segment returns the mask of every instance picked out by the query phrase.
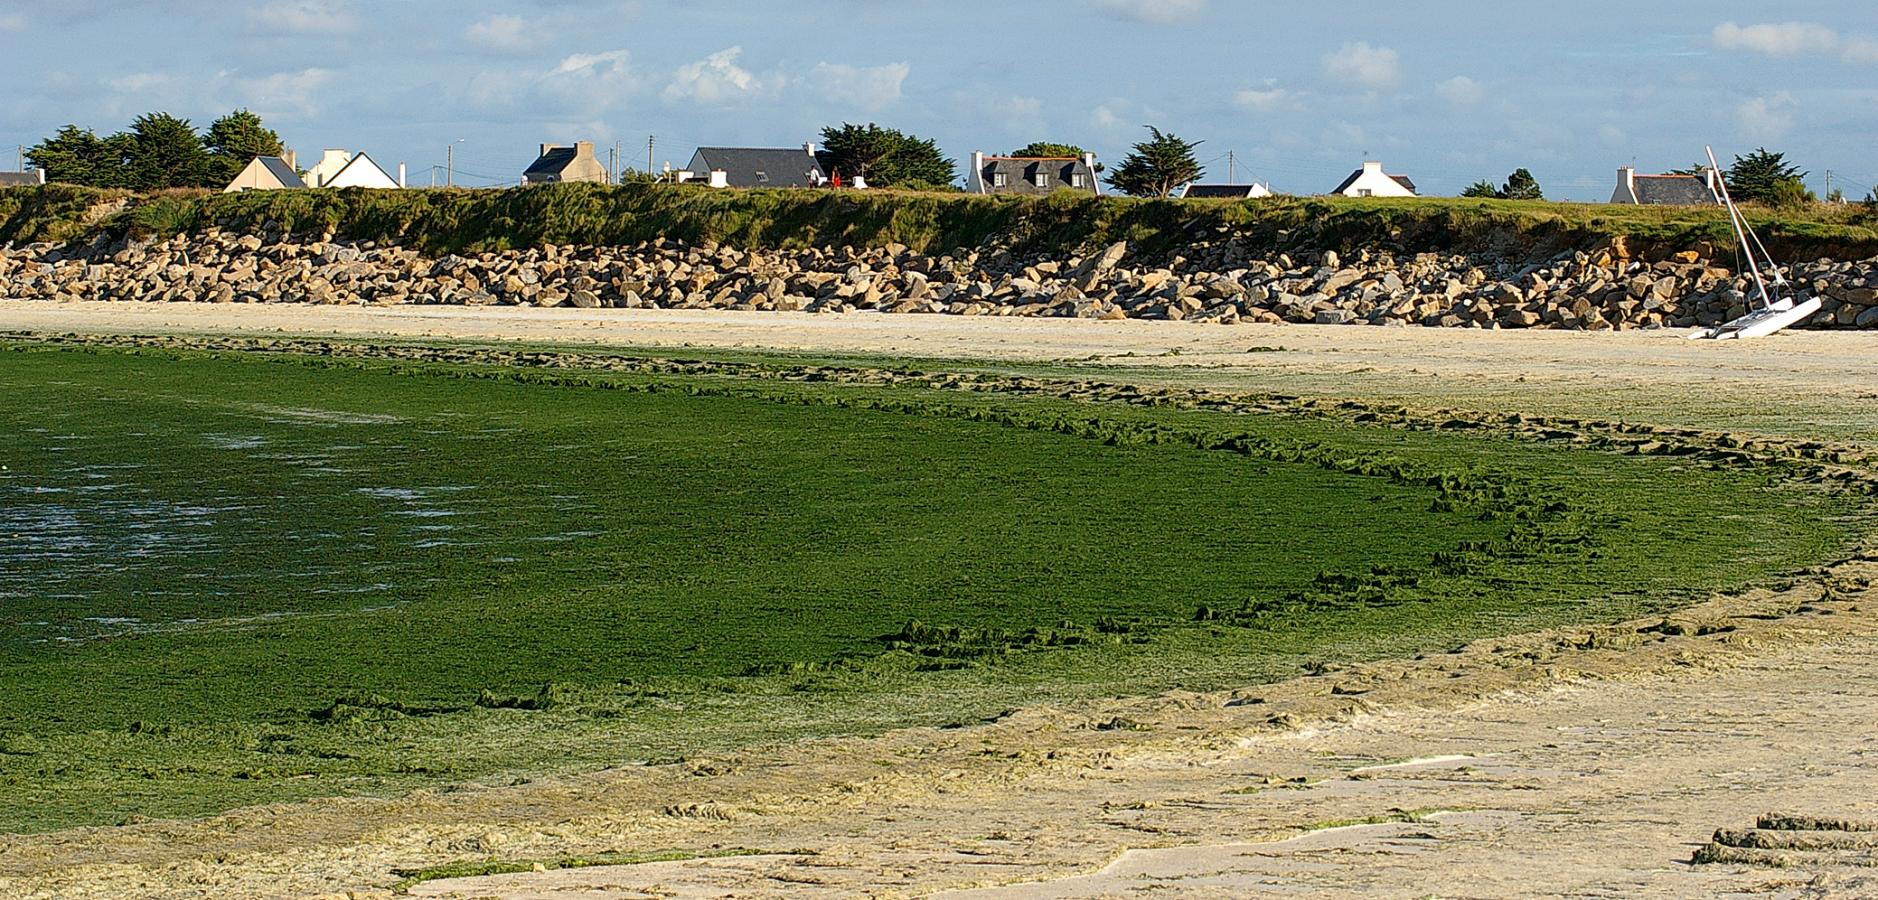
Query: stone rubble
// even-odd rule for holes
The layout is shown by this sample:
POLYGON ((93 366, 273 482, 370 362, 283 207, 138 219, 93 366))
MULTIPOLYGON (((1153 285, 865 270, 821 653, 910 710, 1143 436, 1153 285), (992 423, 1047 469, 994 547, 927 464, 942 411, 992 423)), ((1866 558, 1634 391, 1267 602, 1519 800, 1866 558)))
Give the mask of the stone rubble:
MULTIPOLYGON (((429 258, 408 247, 211 231, 151 242, 128 241, 77 249, 44 244, 0 248, 0 295, 11 299, 245 303, 527 305, 540 307, 720 309, 1184 320, 1228 324, 1247 322, 1503 328, 1623 329, 1714 325, 1745 314, 1751 284, 1746 275, 1690 249, 1656 261, 1633 258, 1620 238, 1595 251, 1570 251, 1542 260, 1491 260, 1451 254, 1398 255, 1371 250, 1298 256, 1259 253, 1236 241, 1194 243, 1186 255, 1158 262, 1135 260, 1122 242, 1087 256, 1030 259, 992 248, 930 256, 901 247, 756 250, 665 241, 631 246, 541 248, 429 258)), ((1802 293, 1822 297, 1823 308, 1808 327, 1878 329, 1878 258, 1854 262, 1823 260, 1793 266, 1787 276, 1802 293)))

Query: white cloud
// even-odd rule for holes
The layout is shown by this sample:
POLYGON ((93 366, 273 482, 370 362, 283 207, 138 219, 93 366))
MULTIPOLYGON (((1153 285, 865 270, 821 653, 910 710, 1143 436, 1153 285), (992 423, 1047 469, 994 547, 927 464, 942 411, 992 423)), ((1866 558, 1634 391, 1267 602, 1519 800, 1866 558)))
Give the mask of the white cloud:
POLYGON ((464 35, 471 44, 496 52, 520 52, 535 48, 540 44, 540 35, 530 30, 522 17, 515 15, 494 15, 468 26, 464 35))
POLYGON ((1096 6, 1100 9, 1132 20, 1157 24, 1166 24, 1195 19, 1206 11, 1209 0, 1096 0, 1096 6))
POLYGON ((1865 65, 1878 65, 1878 41, 1871 38, 1857 37, 1843 40, 1842 57, 1849 63, 1865 65))
POLYGON ((673 102, 695 102, 713 106, 727 105, 759 94, 769 88, 763 80, 736 63, 743 52, 741 46, 734 46, 680 67, 664 90, 665 100, 673 102))
POLYGON ((239 80, 236 87, 244 105, 266 118, 312 117, 320 111, 318 100, 322 89, 331 83, 334 74, 331 70, 315 67, 293 72, 278 73, 260 78, 239 80))
POLYGON ((902 62, 873 67, 861 67, 845 64, 821 62, 810 72, 809 82, 824 99, 847 105, 869 112, 881 110, 893 105, 901 99, 904 83, 911 71, 910 64, 902 62))
POLYGON ((1485 88, 1473 79, 1467 76, 1458 75, 1435 86, 1436 93, 1449 102, 1459 106, 1469 106, 1478 104, 1484 100, 1486 95, 1485 88))
POLYGON ((630 54, 624 48, 592 54, 576 54, 566 57, 556 67, 536 80, 535 87, 540 95, 563 111, 591 113, 608 109, 618 104, 624 96, 637 91, 642 84, 630 65, 630 54))
POLYGON ((1791 56, 1806 52, 1831 52, 1838 46, 1838 35, 1832 30, 1822 25, 1806 22, 1789 22, 1760 24, 1745 26, 1730 21, 1714 27, 1712 38, 1715 46, 1725 50, 1742 50, 1772 56, 1791 56))
POLYGON ((1113 129, 1120 125, 1120 120, 1115 111, 1105 104, 1097 106, 1092 114, 1091 120, 1097 127, 1105 129, 1113 129))
POLYGON ((176 76, 164 73, 136 73, 107 80, 107 86, 120 93, 141 93, 165 89, 177 84, 179 80, 176 76))
POLYGON ((23 31, 26 26, 26 19, 24 14, 12 14, 0 15, 0 33, 13 33, 23 31))
POLYGON ((1795 124, 1795 102, 1793 96, 1785 91, 1747 99, 1736 108, 1737 125, 1746 136, 1755 139, 1774 139, 1784 136, 1795 124))
POLYGON ((1629 138, 1626 132, 1614 125, 1606 124, 1599 128, 1599 137, 1607 146, 1616 147, 1623 147, 1629 143, 1629 138))
POLYGON ((1231 102, 1237 107, 1253 113, 1269 113, 1287 107, 1291 100, 1290 92, 1282 88, 1268 86, 1260 89, 1246 89, 1236 92, 1231 102))
POLYGON ((358 19, 351 0, 276 0, 247 9, 246 16, 250 27, 259 31, 292 34, 343 34, 356 30, 358 19))
POLYGON ((1372 88, 1392 87, 1400 82, 1401 75, 1399 54, 1391 48, 1372 46, 1366 42, 1359 41, 1345 44, 1336 51, 1322 57, 1323 68, 1330 76, 1346 82, 1372 88))

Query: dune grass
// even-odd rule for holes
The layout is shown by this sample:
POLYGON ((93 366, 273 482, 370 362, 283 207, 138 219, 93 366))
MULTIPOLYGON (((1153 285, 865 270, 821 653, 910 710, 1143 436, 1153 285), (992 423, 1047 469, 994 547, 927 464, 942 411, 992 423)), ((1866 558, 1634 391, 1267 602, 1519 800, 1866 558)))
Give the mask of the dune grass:
POLYGON ((651 762, 772 740, 975 721, 1015 705, 1181 688, 1214 689, 1292 675, 1316 663, 1441 649, 1478 636, 1640 614, 1816 562, 1844 546, 1863 511, 1853 500, 1783 480, 1783 473, 1276 416, 1097 406, 1064 400, 709 376, 526 372, 484 366, 0 346, 0 657, 0 831, 211 813, 231 806, 651 762))
MULTIPOLYGON (((1042 199, 891 191, 715 190, 693 186, 560 184, 520 190, 415 189, 398 191, 337 190, 218 193, 186 190, 146 196, 57 185, 0 190, 0 241, 86 241, 98 232, 163 237, 216 225, 250 234, 276 230, 297 235, 394 242, 434 253, 491 251, 556 244, 604 245, 670 238, 754 248, 903 245, 932 254, 996 244, 1023 252, 1067 256, 1117 240, 1129 240, 1146 256, 1166 258, 1224 229, 1246 236, 1257 246, 1296 252, 1382 248, 1390 251, 1495 254, 1518 258, 1603 246, 1620 236, 1641 256, 1732 245, 1730 225, 1718 209, 1439 198, 1393 200, 1328 197, 1281 197, 1251 201, 1100 198, 1064 193, 1042 199)), ((1812 206, 1798 211, 1749 211, 1775 253, 1784 258, 1863 257, 1878 253, 1878 216, 1863 207, 1812 206)))

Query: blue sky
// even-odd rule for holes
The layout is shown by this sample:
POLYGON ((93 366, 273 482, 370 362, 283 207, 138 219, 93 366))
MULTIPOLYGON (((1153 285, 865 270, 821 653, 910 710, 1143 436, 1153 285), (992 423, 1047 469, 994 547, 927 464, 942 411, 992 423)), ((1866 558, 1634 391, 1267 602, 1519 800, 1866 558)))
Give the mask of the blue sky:
POLYGON ((657 135, 656 162, 683 166, 697 144, 793 146, 829 123, 875 121, 937 139, 949 156, 1009 151, 1036 138, 1082 144, 1113 162, 1152 124, 1199 141, 1211 180, 1224 180, 1231 150, 1241 180, 1259 178, 1288 193, 1326 192, 1368 155, 1438 195, 1527 166, 1555 198, 1606 200, 1619 164, 1655 171, 1695 163, 1707 142, 1725 155, 1766 144, 1811 170, 1816 190, 1830 168, 1859 197, 1878 180, 1878 5, 1867 0, 1529 3, 1212 0, 1041 0, 1023 5, 982 0, 796 0, 786 3, 739 0, 522 0, 437 3, 414 0, 65 0, 57 5, 0 0, 0 142, 32 144, 68 121, 109 133, 145 110, 167 110, 202 125, 236 106, 259 111, 303 157, 325 146, 367 150, 388 168, 403 160, 419 184, 455 139, 461 184, 512 183, 542 141, 593 140, 643 167, 648 135, 657 135))

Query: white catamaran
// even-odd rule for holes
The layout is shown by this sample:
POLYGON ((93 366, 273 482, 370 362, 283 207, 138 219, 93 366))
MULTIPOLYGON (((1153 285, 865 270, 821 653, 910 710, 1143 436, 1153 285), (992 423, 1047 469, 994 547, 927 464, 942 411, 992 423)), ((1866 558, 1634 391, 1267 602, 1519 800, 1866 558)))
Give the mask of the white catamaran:
MULTIPOLYGON (((1704 328, 1691 335, 1692 339, 1742 339, 1769 335, 1805 320, 1819 311, 1822 305, 1818 298, 1797 299, 1780 269, 1733 202, 1724 179, 1718 178, 1714 181, 1717 201, 1726 207, 1742 253, 1759 295, 1748 297, 1749 312, 1744 316, 1712 328, 1704 328)), ((1711 166, 1719 172, 1719 166, 1712 148, 1708 148, 1707 153, 1711 166)))

